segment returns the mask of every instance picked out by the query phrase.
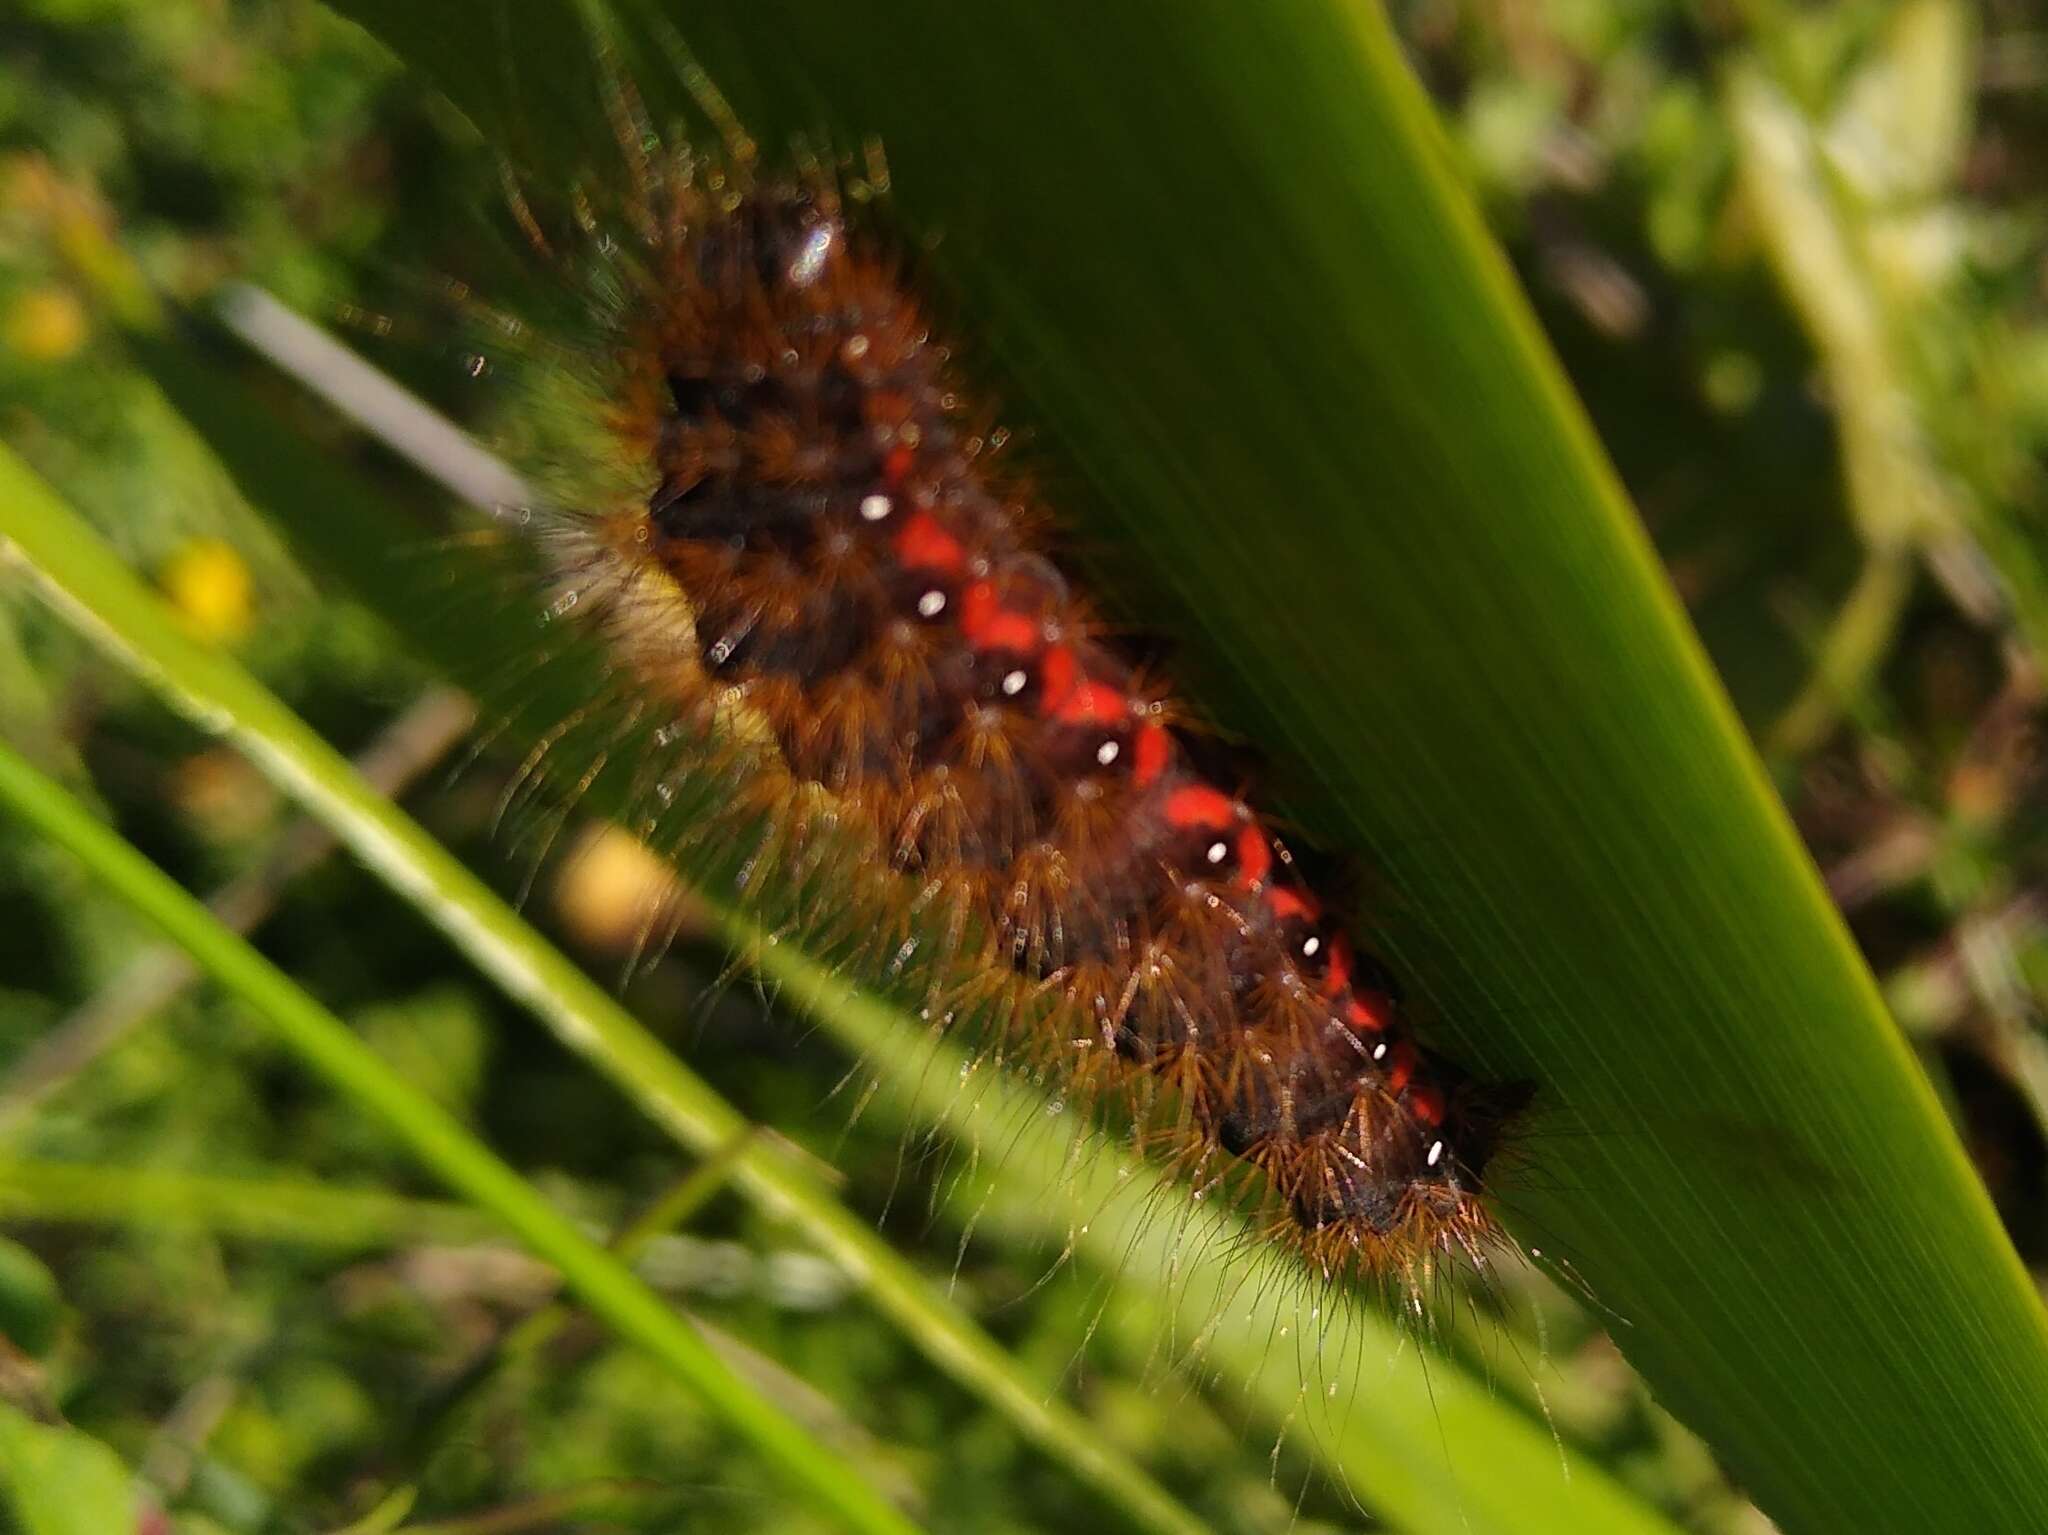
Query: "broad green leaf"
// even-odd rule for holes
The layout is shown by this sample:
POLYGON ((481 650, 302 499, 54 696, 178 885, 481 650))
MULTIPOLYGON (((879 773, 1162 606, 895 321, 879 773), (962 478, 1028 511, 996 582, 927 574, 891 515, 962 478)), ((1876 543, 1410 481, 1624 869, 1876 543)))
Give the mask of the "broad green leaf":
POLYGON ((74 1429, 37 1423, 13 1406, 0 1403, 0 1487, 23 1535, 128 1535, 137 1520, 137 1499, 127 1469, 109 1447, 74 1429))
MULTIPOLYGON (((1314 841, 1374 857, 1400 902, 1372 915, 1432 1006, 1435 1037, 1474 1066, 1539 1087, 1519 1161, 1497 1184, 1510 1224, 1598 1296, 1627 1355, 1787 1530, 2034 1530, 2048 1482, 2048 1319, 1738 727, 1600 449, 1450 163, 1429 109, 1378 9, 1352 0, 970 6, 908 0, 884 15, 816 0, 663 6, 666 18, 771 151, 795 129, 847 148, 878 138, 893 172, 892 218, 935 244, 930 265, 1042 448, 1115 596, 1176 638, 1184 676, 1224 723, 1272 748, 1314 841)), ((596 135, 519 117, 519 84, 564 78, 483 0, 435 9, 349 0, 484 123, 517 120, 565 160, 596 135)))

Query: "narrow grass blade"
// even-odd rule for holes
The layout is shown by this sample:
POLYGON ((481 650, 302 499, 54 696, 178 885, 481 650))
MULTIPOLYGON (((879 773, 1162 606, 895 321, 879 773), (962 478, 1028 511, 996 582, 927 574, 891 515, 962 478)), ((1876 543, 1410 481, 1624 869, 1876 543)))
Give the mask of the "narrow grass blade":
POLYGON ((501 1236, 503 1227, 480 1210, 451 1202, 412 1199, 371 1188, 351 1188, 288 1178, 226 1177, 135 1167, 93 1165, 62 1161, 0 1159, 0 1221, 130 1224, 206 1230, 249 1239, 341 1248, 384 1248, 413 1243, 468 1243, 501 1236))
POLYGON ((494 1215, 533 1251, 556 1267, 589 1309, 621 1337, 645 1350, 693 1390, 713 1413, 781 1471, 791 1486, 849 1530, 901 1535, 916 1527, 875 1493, 859 1473, 740 1379, 702 1338, 613 1255, 593 1243, 444 1110, 408 1084, 347 1028, 131 847, 6 745, 0 742, 0 805, 75 855, 99 879, 191 954, 210 974, 272 1025, 288 1048, 365 1113, 383 1124, 450 1188, 494 1215))

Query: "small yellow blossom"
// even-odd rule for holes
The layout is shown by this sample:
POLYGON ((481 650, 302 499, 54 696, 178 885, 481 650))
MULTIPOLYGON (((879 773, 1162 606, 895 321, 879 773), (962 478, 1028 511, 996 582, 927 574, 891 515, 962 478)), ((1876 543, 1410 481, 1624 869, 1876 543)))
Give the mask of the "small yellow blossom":
POLYGON ((641 842, 615 827, 599 826, 587 832, 564 861, 555 885, 554 904, 560 922, 580 943, 594 950, 617 953, 630 952, 650 941, 665 942, 673 938, 679 928, 694 925, 674 872, 641 842))
POLYGON ((247 635, 254 622, 252 581, 247 565, 232 546, 218 538, 205 537, 188 540, 172 556, 161 572, 160 583, 171 602, 197 636, 214 643, 232 643, 247 635))
POLYGON ((87 338, 88 320, 84 307, 70 291, 57 285, 42 285, 23 292, 8 305, 3 323, 6 348, 21 357, 34 362, 59 362, 75 353, 87 338))

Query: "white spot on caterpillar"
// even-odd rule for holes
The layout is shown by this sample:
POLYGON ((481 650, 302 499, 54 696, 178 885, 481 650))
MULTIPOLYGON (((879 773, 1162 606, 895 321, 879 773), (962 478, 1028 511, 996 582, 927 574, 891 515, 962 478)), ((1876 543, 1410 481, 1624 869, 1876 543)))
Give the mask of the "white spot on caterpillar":
POLYGON ((1320 951, 1322 947, 1322 941, 1319 936, 1311 935, 1302 943, 1301 952, 1304 958, 1314 958, 1320 951))
MULTIPOLYGON (((1115 740, 1103 742, 1096 752, 1096 759, 1099 764, 1106 767, 1114 763, 1120 752, 1120 746, 1115 740)), ((1216 861, 1212 853, 1212 861, 1216 861)))
POLYGON ((860 514, 865 521, 878 522, 887 518, 893 509, 890 498, 881 494, 870 494, 860 502, 860 514))
POLYGON ((934 588, 922 595, 916 604, 917 612, 924 618, 934 618, 944 610, 947 600, 945 593, 934 588))
POLYGON ((1013 669, 1004 676, 1001 682, 1001 690, 1007 696, 1013 697, 1021 693, 1028 684, 1028 675, 1023 669, 1013 669))
POLYGON ((1221 840, 1210 845, 1206 852, 1207 861, 1212 865, 1222 864, 1229 854, 1228 844, 1221 840))
POLYGON ((1383 1042, 1375 1045, 1371 1053, 1374 1061, 1382 1060, 1388 1053, 1388 1046, 1383 1042))
POLYGON ((1428 1152, 1426 1160, 1428 1166, 1435 1167, 1441 1159, 1444 1151, 1444 1144, 1441 1139, 1433 1142, 1428 1152))
POLYGON ((798 254, 788 269, 788 280, 793 286, 802 287, 810 285, 821 273, 835 237, 834 227, 828 223, 821 223, 811 230, 798 254))

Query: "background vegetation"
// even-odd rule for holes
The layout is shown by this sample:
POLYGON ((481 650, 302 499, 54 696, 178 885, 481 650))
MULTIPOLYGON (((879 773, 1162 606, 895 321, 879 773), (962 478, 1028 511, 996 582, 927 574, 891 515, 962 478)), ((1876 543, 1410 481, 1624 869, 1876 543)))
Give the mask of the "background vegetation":
MULTIPOLYGON (((1456 171, 1478 192, 1856 936, 2034 1272, 2048 1259, 2041 703, 2041 517, 2048 512, 2048 38, 2015 7, 1587 4, 1409 5, 1394 19, 1449 128, 1456 171)), ((26 1530, 86 1529, 139 1478, 146 1518, 184 1530, 795 1528, 791 1491, 646 1353, 549 1304, 556 1276, 427 1179, 390 1129, 301 1075, 244 1001, 190 979, 79 866, 15 823, 0 821, 1 1319, 8 1336, 0 1449, 26 1530)), ((226 279, 253 279, 463 414, 486 410, 421 276, 474 270, 496 174, 465 122, 361 33, 318 6, 32 0, 0 25, 0 437, 148 576, 198 638, 228 648, 328 740, 356 753, 431 831, 607 982, 628 966, 642 870, 629 843, 576 824, 549 842, 500 825, 519 753, 466 743, 467 714, 418 654, 246 499, 252 476, 159 349, 130 338, 163 302, 201 312, 226 279)), ((638 1272, 719 1342, 741 1377, 934 1528, 1100 1527, 1101 1487, 932 1360, 913 1329, 883 1326, 805 1231, 721 1185, 716 1147, 692 1157, 459 963, 409 905, 324 844, 242 757, 183 724, 38 602, 17 568, 0 621, 0 738, 68 786, 188 889, 225 892, 268 956, 593 1234, 657 1215, 638 1272)), ((1298 1383, 1261 1397, 1227 1355, 1186 1352, 1162 1313, 1115 1305, 1120 1251, 1054 1261, 1086 1193, 1050 1224, 984 1171, 973 1132, 933 1139, 792 1010, 730 985, 714 930, 696 924, 622 996, 747 1118, 798 1139, 852 1210, 993 1336, 1023 1381, 1058 1384, 1096 1444, 1219 1529, 1356 1528, 1372 1509, 1412 1528, 1488 1521, 1489 1428, 1441 1408, 1448 1481, 1404 1501, 1399 1467, 1346 1458, 1355 1418, 1304 1410, 1298 1383)), ((1593 1309, 1523 1270, 1454 1349, 1541 1447, 1648 1519, 1700 1530, 1762 1529, 1764 1520, 1628 1371, 1593 1309)), ((353 531, 374 506, 445 524, 443 500, 255 363, 192 345, 212 380, 254 397, 282 483, 353 531)), ((1369 1332, 1345 1365, 1375 1399, 1388 1336, 1369 1332)), ((1399 1459, 1428 1462, 1433 1429, 1399 1459)))

